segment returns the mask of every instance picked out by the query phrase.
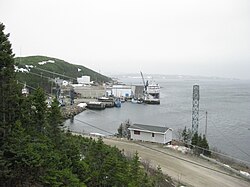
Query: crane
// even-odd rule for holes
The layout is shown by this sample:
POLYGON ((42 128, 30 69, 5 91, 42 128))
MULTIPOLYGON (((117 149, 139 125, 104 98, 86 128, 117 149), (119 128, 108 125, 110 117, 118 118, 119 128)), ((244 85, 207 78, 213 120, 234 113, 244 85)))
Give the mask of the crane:
POLYGON ((144 88, 144 93, 143 93, 145 98, 148 97, 147 89, 148 83, 148 81, 145 83, 144 77, 142 71, 141 73, 140 71, 143 82, 144 88))
POLYGON ((146 90, 146 86, 145 81, 143 75, 142 71, 141 73, 140 71, 142 79, 145 90, 146 90))

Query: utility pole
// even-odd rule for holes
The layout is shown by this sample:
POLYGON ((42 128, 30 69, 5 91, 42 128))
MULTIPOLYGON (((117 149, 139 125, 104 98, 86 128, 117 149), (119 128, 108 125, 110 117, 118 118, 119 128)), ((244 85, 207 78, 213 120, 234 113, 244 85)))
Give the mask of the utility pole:
POLYGON ((52 95, 53 83, 52 78, 51 80, 51 86, 50 84, 51 88, 50 90, 51 92, 51 97, 52 95))
POLYGON ((199 85, 193 85, 193 95, 192 110, 192 135, 196 133, 196 132, 198 133, 199 117, 199 96, 200 98, 199 93, 199 85))
POLYGON ((207 139, 207 116, 208 112, 206 110, 206 117, 205 130, 205 136, 207 139))

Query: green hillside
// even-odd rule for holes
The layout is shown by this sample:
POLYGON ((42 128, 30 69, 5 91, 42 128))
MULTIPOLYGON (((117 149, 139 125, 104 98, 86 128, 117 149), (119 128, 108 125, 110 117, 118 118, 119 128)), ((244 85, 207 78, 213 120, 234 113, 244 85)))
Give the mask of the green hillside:
POLYGON ((43 87, 46 91, 50 91, 52 82, 48 80, 59 77, 62 79, 76 83, 76 78, 84 75, 90 76, 91 81, 98 83, 110 82, 111 78, 100 74, 92 70, 80 65, 71 64, 62 60, 50 57, 42 56, 29 56, 27 57, 19 57, 15 58, 15 62, 19 70, 23 67, 24 72, 17 72, 17 79, 21 82, 25 82, 30 86, 35 87, 35 88, 39 86, 43 87))

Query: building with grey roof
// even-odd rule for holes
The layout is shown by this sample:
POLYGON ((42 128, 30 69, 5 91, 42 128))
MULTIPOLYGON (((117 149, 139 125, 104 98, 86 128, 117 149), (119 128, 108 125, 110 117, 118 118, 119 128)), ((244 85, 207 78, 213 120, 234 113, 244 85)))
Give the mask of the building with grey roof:
POLYGON ((161 144, 171 143, 172 139, 172 129, 167 127, 163 127, 150 125, 138 124, 134 124, 129 127, 131 138, 133 140, 138 140, 150 142, 163 143, 161 144))

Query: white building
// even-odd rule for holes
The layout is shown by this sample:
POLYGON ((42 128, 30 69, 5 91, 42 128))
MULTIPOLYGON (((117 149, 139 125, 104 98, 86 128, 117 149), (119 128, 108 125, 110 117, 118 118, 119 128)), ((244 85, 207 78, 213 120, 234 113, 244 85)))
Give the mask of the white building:
POLYGON ((63 80, 62 85, 65 86, 69 85, 69 82, 65 80, 63 80))
POLYGON ((130 97, 132 95, 132 91, 131 86, 125 85, 113 85, 112 87, 108 87, 106 90, 106 92, 108 96, 112 95, 116 97, 130 97))
POLYGON ((61 79, 58 77, 54 79, 54 82, 59 85, 61 86, 63 83, 63 79, 61 79))
POLYGON ((128 128, 130 131, 131 139, 134 140, 138 140, 151 142, 162 143, 162 144, 171 143, 172 139, 172 130, 171 128, 155 126, 138 124, 133 124, 128 128))
POLYGON ((91 84, 90 80, 90 76, 84 76, 77 78, 78 85, 79 84, 91 84))
POLYGON ((54 81, 57 85, 62 86, 67 86, 71 83, 69 81, 61 79, 58 77, 54 79, 54 81))

